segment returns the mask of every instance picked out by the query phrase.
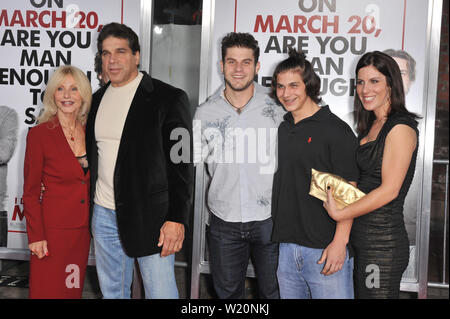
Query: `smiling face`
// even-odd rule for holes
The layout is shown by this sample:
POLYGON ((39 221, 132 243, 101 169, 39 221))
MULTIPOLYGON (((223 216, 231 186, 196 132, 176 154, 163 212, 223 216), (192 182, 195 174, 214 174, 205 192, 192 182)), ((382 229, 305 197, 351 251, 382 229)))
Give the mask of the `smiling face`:
POLYGON ((104 73, 111 82, 112 87, 118 87, 126 85, 134 79, 138 74, 138 67, 140 56, 139 50, 133 54, 127 39, 117 38, 109 35, 102 43, 102 68, 104 73))
POLYGON ((252 49, 243 47, 232 47, 227 49, 226 55, 223 62, 221 60, 221 70, 224 76, 226 87, 234 91, 244 91, 252 85, 254 78, 260 68, 259 62, 255 64, 255 61, 252 49))
POLYGON ((313 103, 311 99, 307 94, 305 84, 298 70, 289 70, 284 72, 280 72, 277 76, 276 87, 276 93, 277 97, 280 102, 288 112, 291 112, 294 118, 299 117, 304 117, 301 115, 309 112, 311 107, 313 103))
POLYGON ((369 65, 360 69, 357 75, 356 88, 358 96, 364 108, 368 111, 376 111, 374 112, 382 111, 388 113, 390 106, 390 88, 387 83, 386 77, 373 66, 369 65))
POLYGON ((57 87, 54 94, 54 100, 57 107, 57 112, 60 112, 66 115, 71 115, 76 116, 80 109, 83 102, 78 86, 71 74, 67 74, 63 80, 57 87))

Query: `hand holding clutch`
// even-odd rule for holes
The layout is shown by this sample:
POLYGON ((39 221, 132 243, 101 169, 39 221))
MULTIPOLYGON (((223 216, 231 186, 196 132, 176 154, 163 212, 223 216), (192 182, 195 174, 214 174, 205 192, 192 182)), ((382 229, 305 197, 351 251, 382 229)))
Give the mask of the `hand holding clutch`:
POLYGON ((338 209, 341 209, 356 201, 365 196, 365 193, 361 191, 356 187, 347 182, 344 178, 330 173, 321 172, 311 168, 312 173, 311 180, 310 190, 309 194, 323 201, 327 201, 327 187, 329 186, 331 189, 338 209))

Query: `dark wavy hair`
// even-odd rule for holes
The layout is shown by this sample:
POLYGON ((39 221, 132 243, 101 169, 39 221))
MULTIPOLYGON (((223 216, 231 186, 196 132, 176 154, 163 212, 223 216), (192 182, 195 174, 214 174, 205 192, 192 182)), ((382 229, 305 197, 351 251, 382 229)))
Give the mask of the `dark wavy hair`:
POLYGON ((225 58, 228 48, 237 47, 249 48, 253 51, 254 61, 255 59, 255 64, 259 61, 260 49, 258 45, 258 41, 249 33, 244 33, 230 32, 222 39, 221 44, 222 61, 225 62, 225 58))
POLYGON ((136 33, 129 27, 123 24, 113 22, 108 24, 104 25, 98 37, 97 42, 97 49, 99 54, 103 53, 102 52, 102 44, 105 39, 111 36, 122 39, 126 39, 133 54, 139 51, 140 53, 140 46, 138 37, 136 33))
MULTIPOLYGON (((388 116, 389 117, 398 112, 408 114, 415 119, 419 118, 419 116, 407 110, 405 104, 405 97, 402 79, 399 67, 395 60, 385 53, 378 51, 373 51, 365 54, 361 57, 356 66, 355 74, 356 80, 358 77, 358 73, 360 69, 368 66, 373 66, 386 77, 387 86, 390 88, 390 110, 388 116)), ((354 105, 354 114, 356 126, 356 130, 359 136, 367 134, 375 118, 374 112, 365 110, 358 94, 355 94, 354 105)))
POLYGON ((306 94, 317 104, 321 102, 322 100, 320 96, 321 81, 319 76, 315 72, 310 62, 306 59, 306 55, 302 52, 298 52, 294 49, 289 50, 289 57, 278 64, 275 69, 272 78, 271 86, 272 90, 271 95, 276 101, 280 106, 281 104, 277 97, 276 91, 277 87, 277 78, 278 74, 283 72, 290 71, 294 71, 299 72, 306 87, 306 94))

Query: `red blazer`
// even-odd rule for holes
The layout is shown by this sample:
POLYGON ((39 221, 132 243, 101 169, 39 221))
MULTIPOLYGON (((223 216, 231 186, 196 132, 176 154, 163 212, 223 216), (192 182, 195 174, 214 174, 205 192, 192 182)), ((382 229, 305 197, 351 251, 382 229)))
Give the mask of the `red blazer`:
POLYGON ((56 116, 55 119, 32 128, 28 132, 24 166, 24 184, 23 199, 29 243, 46 240, 46 229, 69 229, 89 227, 89 173, 85 174, 77 159, 74 155, 65 137, 61 126, 56 116), (41 181, 45 186, 45 191, 40 202, 41 181))

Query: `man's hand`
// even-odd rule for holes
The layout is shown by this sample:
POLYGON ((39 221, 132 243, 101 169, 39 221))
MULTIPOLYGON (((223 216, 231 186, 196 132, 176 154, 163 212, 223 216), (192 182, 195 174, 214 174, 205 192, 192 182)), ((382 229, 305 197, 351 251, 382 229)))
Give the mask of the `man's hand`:
POLYGON ((175 253, 181 250, 184 239, 184 235, 185 231, 183 224, 169 221, 166 221, 163 225, 160 230, 160 234, 159 241, 157 246, 160 247, 162 246, 161 257, 165 257, 175 253))
POLYGON ((325 262, 325 264, 321 273, 326 276, 330 275, 336 272, 341 270, 343 265, 345 261, 347 251, 345 246, 347 245, 336 242, 337 241, 332 241, 323 252, 318 264, 321 264, 325 262))

